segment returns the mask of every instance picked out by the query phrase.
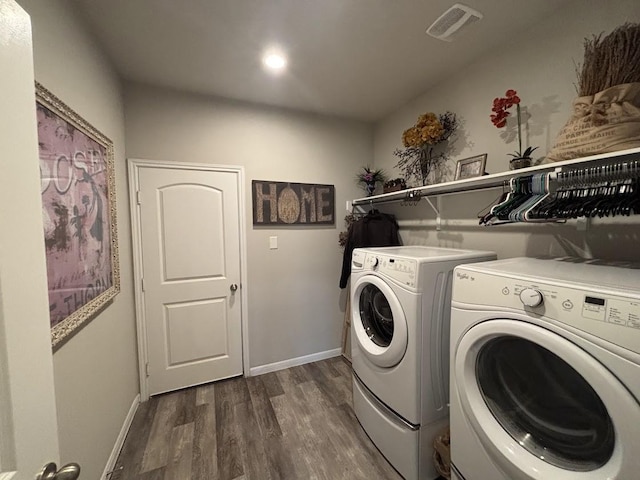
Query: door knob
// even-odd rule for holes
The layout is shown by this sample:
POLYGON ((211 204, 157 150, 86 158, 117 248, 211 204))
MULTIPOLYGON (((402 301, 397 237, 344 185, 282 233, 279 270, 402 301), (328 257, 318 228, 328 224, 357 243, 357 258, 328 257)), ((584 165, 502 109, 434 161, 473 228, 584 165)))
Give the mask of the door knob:
POLYGON ((230 288, 231 292, 236 292, 238 289, 238 285, 236 284, 231 284, 230 288))
POLYGON ((78 480, 80 473, 80 466, 76 463, 71 463, 64 466, 57 470, 57 467, 55 463, 51 462, 51 463, 46 464, 36 478, 36 480, 78 480))

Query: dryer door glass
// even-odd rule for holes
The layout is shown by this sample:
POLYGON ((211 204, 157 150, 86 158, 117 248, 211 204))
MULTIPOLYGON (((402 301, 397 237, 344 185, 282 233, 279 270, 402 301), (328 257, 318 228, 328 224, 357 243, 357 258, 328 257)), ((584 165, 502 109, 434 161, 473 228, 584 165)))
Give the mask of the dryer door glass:
POLYGON ((481 391, 488 408, 504 429, 527 450, 550 464, 572 471, 592 471, 607 463, 614 450, 614 430, 612 421, 601 399, 585 379, 563 360, 548 350, 528 340, 512 336, 500 336, 486 343, 478 354, 476 365, 476 377, 481 391))
POLYGON ((359 301, 360 318, 367 335, 375 344, 381 347, 388 347, 392 341, 394 329, 393 317, 390 305, 383 292, 376 286, 372 284, 367 284, 362 290, 359 301))

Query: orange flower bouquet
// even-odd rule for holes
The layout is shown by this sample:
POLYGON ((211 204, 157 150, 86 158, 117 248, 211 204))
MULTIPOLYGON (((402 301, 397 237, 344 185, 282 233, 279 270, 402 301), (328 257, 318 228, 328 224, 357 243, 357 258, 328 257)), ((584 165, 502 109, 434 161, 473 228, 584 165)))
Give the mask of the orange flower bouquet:
POLYGON ((448 158, 446 151, 434 152, 434 147, 447 141, 454 133, 459 125, 455 114, 449 111, 439 115, 429 112, 419 116, 415 125, 404 131, 402 137, 404 149, 396 149, 393 153, 400 159, 396 165, 404 174, 407 180, 414 176, 422 185, 426 185, 430 174, 444 164, 448 158))

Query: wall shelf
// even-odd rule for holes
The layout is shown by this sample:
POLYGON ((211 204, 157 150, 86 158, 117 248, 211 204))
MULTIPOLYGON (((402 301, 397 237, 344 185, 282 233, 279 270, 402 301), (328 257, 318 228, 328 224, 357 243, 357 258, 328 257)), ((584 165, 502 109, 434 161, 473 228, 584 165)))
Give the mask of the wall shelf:
POLYGON ((640 159, 640 147, 616 152, 592 156, 571 160, 540 165, 467 179, 446 182, 438 184, 412 188, 394 192, 355 199, 351 202, 353 206, 358 206, 390 203, 403 201, 409 198, 415 198, 447 195, 501 187, 506 184, 512 178, 531 174, 547 172, 557 172, 579 168, 603 165, 614 162, 622 162, 640 159))

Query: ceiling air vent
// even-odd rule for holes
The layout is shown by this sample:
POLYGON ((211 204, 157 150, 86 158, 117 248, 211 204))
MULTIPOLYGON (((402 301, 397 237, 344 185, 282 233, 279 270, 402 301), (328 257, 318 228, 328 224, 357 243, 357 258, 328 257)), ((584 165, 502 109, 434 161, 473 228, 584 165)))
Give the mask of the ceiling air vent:
POLYGON ((443 41, 452 41, 455 35, 457 35, 461 29, 483 18, 483 15, 477 11, 465 5, 459 3, 454 5, 439 17, 426 31, 427 34, 443 41))

